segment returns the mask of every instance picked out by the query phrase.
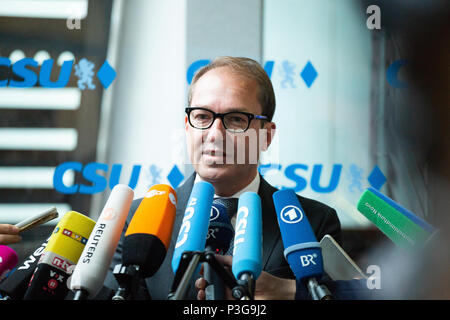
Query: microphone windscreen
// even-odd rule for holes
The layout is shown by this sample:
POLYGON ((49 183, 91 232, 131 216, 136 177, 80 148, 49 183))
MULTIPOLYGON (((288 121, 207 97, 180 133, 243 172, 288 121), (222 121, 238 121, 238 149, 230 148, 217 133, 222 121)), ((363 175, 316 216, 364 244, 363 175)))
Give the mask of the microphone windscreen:
POLYGON ((69 267, 77 263, 94 226, 96 222, 80 213, 73 211, 68 211, 60 220, 54 230, 41 256, 28 288, 24 296, 24 300, 39 299, 39 300, 50 299, 54 300, 59 299, 64 299, 68 291, 66 283, 69 273, 69 267))
POLYGON ((122 258, 123 265, 136 265, 140 266, 140 271, 144 277, 150 277, 159 269, 166 255, 172 234, 175 217, 177 198, 175 190, 168 185, 160 184, 151 187, 146 194, 135 212, 133 217, 126 231, 123 245, 122 258))
POLYGON ((0 245, 0 279, 9 272, 17 265, 18 261, 18 256, 14 249, 4 245, 0 245))
POLYGON ((75 211, 69 211, 62 217, 55 228, 41 257, 40 262, 51 264, 53 264, 54 257, 58 257, 70 265, 77 263, 90 235, 95 225, 95 221, 80 213, 75 211))
POLYGON ((244 192, 239 198, 234 241, 232 271, 237 280, 240 278, 241 274, 246 273, 252 274, 255 281, 259 276, 262 269, 262 213, 261 200, 258 194, 251 192, 244 192))
POLYGON ((389 238, 398 246, 405 249, 409 249, 424 245, 426 242, 437 229, 408 210, 373 188, 367 188, 358 201, 357 208, 364 216, 372 222, 389 238))
POLYGON ((133 200, 134 193, 132 189, 126 185, 122 184, 118 184, 113 188, 109 197, 96 223, 72 275, 70 283, 70 290, 85 290, 88 294, 87 298, 95 297, 101 289, 119 240, 133 200))
POLYGON ((211 209, 209 225, 207 237, 206 242, 206 247, 209 247, 216 251, 219 254, 223 254, 227 252, 229 248, 234 235, 234 231, 229 218, 226 207, 222 204, 217 202, 213 202, 211 209))
POLYGON ((205 249, 206 239, 208 230, 209 220, 214 194, 214 187, 208 182, 201 181, 194 184, 190 197, 188 201, 183 220, 178 235, 172 260, 172 268, 175 274, 177 271, 182 254, 186 251, 199 251, 205 249))
POLYGON ((276 191, 273 195, 274 204, 277 214, 277 218, 281 234, 284 247, 284 254, 289 264, 297 279, 305 279, 313 277, 320 277, 323 273, 323 262, 320 245, 316 238, 313 230, 297 197, 296 193, 291 189, 276 191))
POLYGON ((16 269, 16 270, 0 283, 0 292, 2 296, 6 296, 13 300, 21 300, 23 297, 28 287, 31 278, 38 264, 39 259, 43 252, 50 238, 49 236, 46 241, 34 250, 32 254, 25 259, 16 269))

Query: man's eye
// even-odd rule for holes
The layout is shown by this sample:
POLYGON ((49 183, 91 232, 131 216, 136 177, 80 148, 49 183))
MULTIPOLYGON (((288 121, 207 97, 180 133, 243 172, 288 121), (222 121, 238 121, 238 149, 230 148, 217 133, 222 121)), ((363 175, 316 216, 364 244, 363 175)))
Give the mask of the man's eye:
POLYGON ((244 122, 245 120, 243 118, 239 117, 235 116, 237 117, 231 117, 230 121, 231 120, 233 122, 239 123, 240 122, 244 122))
POLYGON ((199 114, 195 116, 195 119, 200 120, 209 120, 211 117, 208 115, 203 114, 199 114))

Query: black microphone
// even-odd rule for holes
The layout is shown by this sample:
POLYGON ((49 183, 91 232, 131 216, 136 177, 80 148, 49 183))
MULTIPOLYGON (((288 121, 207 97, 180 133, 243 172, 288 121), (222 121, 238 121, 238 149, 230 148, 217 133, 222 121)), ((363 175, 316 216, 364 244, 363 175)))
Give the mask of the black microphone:
MULTIPOLYGON (((206 242, 206 251, 211 251, 215 253, 223 255, 229 250, 231 242, 234 236, 234 231, 229 218, 226 207, 219 203, 213 202, 211 209, 210 220, 206 242)), ((222 280, 208 263, 204 263, 204 278, 207 282, 207 285, 205 289, 206 300, 221 300, 225 299, 225 288, 222 280)))
POLYGON ((26 258, 20 266, 5 279, 0 283, 0 294, 3 300, 22 300, 23 297, 28 287, 28 285, 38 263, 39 259, 48 243, 50 237, 48 237, 47 240, 34 250, 34 251, 30 256, 26 258))
POLYGON ((150 277, 154 275, 160 267, 165 258, 172 234, 176 210, 176 191, 168 185, 160 184, 150 188, 144 197, 132 218, 125 234, 122 253, 122 264, 117 264, 114 269, 113 273, 119 284, 119 289, 111 300, 123 300, 134 299, 139 300, 148 299, 147 295, 138 293, 139 284, 142 279, 150 277))
POLYGON ((63 300, 69 291, 66 282, 69 276, 69 268, 77 263, 82 252, 95 224, 95 221, 75 211, 69 211, 61 218, 48 242, 48 243, 41 256, 31 279, 27 290, 22 300, 63 300))

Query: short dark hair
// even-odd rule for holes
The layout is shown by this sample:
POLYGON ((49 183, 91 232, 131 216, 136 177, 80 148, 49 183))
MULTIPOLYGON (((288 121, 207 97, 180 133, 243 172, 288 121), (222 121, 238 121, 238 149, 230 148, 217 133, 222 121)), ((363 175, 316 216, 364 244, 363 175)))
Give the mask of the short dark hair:
POLYGON ((195 74, 190 85, 188 95, 188 105, 191 105, 192 98, 196 83, 204 74, 213 69, 220 67, 228 67, 233 72, 245 77, 256 81, 259 87, 258 100, 262 108, 262 115, 266 115, 271 122, 274 114, 276 102, 273 87, 270 79, 265 71, 258 62, 249 58, 224 56, 225 57, 219 57, 215 59, 207 65, 198 70, 195 74))

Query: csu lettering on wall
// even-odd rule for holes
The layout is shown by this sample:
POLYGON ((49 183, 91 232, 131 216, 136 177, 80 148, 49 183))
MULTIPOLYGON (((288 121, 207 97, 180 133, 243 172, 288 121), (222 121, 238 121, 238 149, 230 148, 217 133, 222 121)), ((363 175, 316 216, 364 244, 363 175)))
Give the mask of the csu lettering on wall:
POLYGON ((112 66, 106 60, 95 74, 94 69, 96 65, 83 57, 74 67, 74 60, 67 60, 63 62, 57 79, 56 81, 51 81, 51 74, 54 67, 54 59, 47 59, 43 61, 39 71, 35 72, 39 67, 39 63, 35 60, 31 58, 23 58, 12 64, 10 59, 5 57, 0 57, 0 66, 11 68, 12 73, 23 80, 7 79, 0 79, 0 87, 12 87, 27 88, 34 87, 38 82, 41 87, 48 88, 62 88, 67 86, 73 69, 75 69, 75 75, 80 79, 76 82, 80 90, 88 89, 93 91, 96 87, 93 81, 94 74, 106 90, 116 78, 116 72, 112 66))
MULTIPOLYGON (((120 164, 113 164, 110 168, 107 164, 95 162, 84 165, 79 162, 65 162, 56 167, 53 177, 53 185, 56 191, 65 194, 73 194, 77 193, 86 194, 95 194, 103 191, 108 187, 112 190, 115 185, 119 183, 123 166, 120 164), (76 183, 69 186, 64 184, 63 179, 64 174, 71 169, 82 176, 90 185, 81 183, 76 183), (109 178, 106 177, 109 171, 109 178)), ((333 164, 331 174, 328 178, 323 173, 324 169, 324 165, 320 164, 315 164, 311 166, 304 164, 289 164, 283 171, 281 164, 268 164, 266 165, 260 165, 258 169, 263 177, 269 170, 276 170, 284 174, 284 177, 294 183, 294 187, 278 186, 281 190, 286 189, 294 189, 295 193, 304 190, 308 185, 308 181, 312 190, 318 193, 331 193, 338 187, 341 175, 343 164, 333 164)), ((138 183, 140 176, 142 165, 133 165, 128 184, 130 188, 134 189, 138 183)), ((172 176, 174 169, 179 169, 174 165, 167 178, 173 188, 177 188, 185 177, 180 173, 181 177, 174 180, 172 176)))

